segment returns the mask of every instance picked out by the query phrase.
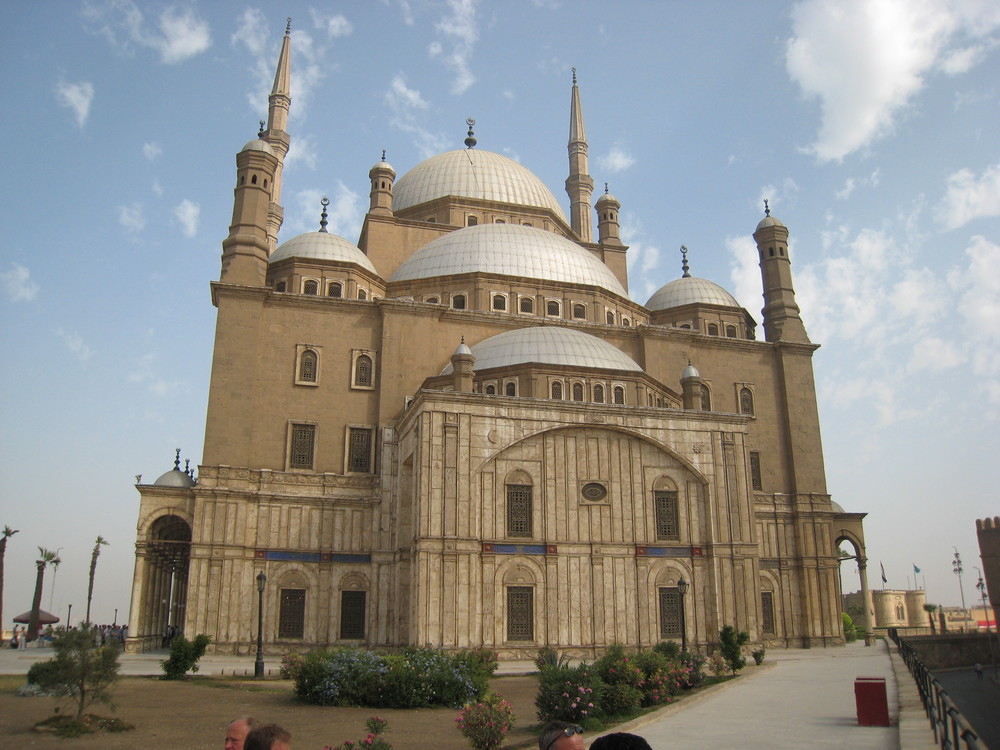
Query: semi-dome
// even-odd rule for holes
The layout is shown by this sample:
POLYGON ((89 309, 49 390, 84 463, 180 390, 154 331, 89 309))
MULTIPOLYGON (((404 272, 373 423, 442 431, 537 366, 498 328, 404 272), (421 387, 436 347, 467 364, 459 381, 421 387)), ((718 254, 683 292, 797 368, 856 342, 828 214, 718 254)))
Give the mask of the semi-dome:
POLYGON ((178 468, 174 468, 166 472, 156 479, 153 485, 164 487, 187 488, 195 486, 195 481, 186 473, 178 468))
POLYGON ((269 154, 275 156, 273 149, 269 143, 259 138, 255 138, 245 144, 241 151, 261 151, 269 154))
POLYGON ((393 208, 398 211, 449 195, 548 209, 566 222, 564 211, 551 191, 528 169, 512 159, 495 153, 470 148, 447 152, 430 158, 411 169, 396 182, 393 191, 393 208))
POLYGON ((320 260, 353 263, 377 275, 377 271, 368 257, 354 244, 342 237, 326 232, 317 231, 299 235, 278 246, 269 259, 269 264, 292 257, 313 260, 320 260))
POLYGON ((622 297, 627 297, 627 293, 611 270, 588 251, 562 236, 538 228, 511 224, 485 224, 456 230, 430 242, 404 261, 389 280, 395 282, 479 272, 530 279, 597 286, 622 297))
POLYGON ((645 306, 651 311, 666 310, 690 304, 708 304, 740 308, 739 302, 726 290, 712 281, 695 277, 686 276, 674 280, 664 285, 651 296, 645 306))
MULTIPOLYGON (((568 366, 581 369, 605 369, 634 372, 641 372, 642 368, 625 353, 601 339, 574 329, 557 326, 539 326, 508 331, 489 338, 471 347, 472 354, 476 357, 475 370, 479 371, 500 367, 506 367, 529 363, 568 366)), ((449 374, 453 371, 450 363, 441 374, 449 374)))

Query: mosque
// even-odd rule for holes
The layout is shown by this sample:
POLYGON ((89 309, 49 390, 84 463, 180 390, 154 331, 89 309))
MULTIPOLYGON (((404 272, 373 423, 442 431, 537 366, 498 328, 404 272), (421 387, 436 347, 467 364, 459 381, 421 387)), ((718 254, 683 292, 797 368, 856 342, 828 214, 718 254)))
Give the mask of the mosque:
POLYGON ((605 191, 594 203, 580 91, 574 73, 569 110, 567 208, 529 169, 506 157, 477 148, 471 120, 464 148, 433 156, 400 175, 384 158, 369 170, 370 204, 357 242, 327 232, 325 202, 317 230, 277 244, 290 103, 291 37, 286 28, 264 128, 237 153, 232 222, 211 296, 217 319, 202 461, 136 485, 141 498, 127 648, 136 652, 158 647, 167 629, 208 634, 219 651, 248 654, 256 645, 260 601, 263 639, 270 654, 347 643, 382 649, 429 644, 449 649, 485 646, 508 658, 532 657, 541 645, 589 658, 614 643, 644 647, 669 638, 705 652, 727 623, 749 632, 753 643, 786 648, 843 644, 838 544, 853 544, 867 596, 862 513, 846 513, 827 493, 810 343, 795 301, 786 226, 768 211, 755 229, 763 292, 763 341, 753 317, 722 287, 687 270, 640 305, 628 297, 627 248, 620 239, 619 200, 605 191))

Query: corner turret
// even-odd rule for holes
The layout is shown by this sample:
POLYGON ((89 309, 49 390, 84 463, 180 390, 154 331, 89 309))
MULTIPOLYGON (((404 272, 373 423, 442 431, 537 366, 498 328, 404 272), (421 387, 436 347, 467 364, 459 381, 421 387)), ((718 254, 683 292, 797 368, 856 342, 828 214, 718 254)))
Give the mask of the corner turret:
POLYGON ((758 251, 762 278, 764 305, 762 310, 765 339, 769 342, 784 341, 809 343, 809 339, 799 314, 799 308, 795 301, 788 248, 788 230, 782 222, 772 215, 765 199, 765 217, 759 223, 753 235, 758 251))

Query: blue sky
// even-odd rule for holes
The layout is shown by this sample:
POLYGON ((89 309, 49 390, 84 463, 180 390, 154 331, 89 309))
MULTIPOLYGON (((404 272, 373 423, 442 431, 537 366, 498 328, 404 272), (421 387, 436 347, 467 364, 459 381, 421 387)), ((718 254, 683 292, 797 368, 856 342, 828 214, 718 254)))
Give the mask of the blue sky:
POLYGON ((864 511, 874 587, 882 561, 891 587, 906 588, 914 563, 923 570, 930 602, 960 603, 951 557, 956 546, 965 560, 965 597, 971 603, 978 556, 974 520, 1000 513, 1000 439, 1000 6, 987 0, 920 0, 765 2, 387 1, 265 4, 51 1, 8 4, 0 41, 5 90, 0 285, 1 332, 0 522, 20 530, 7 547, 5 617, 30 607, 36 547, 63 548, 54 587, 48 574, 42 607, 83 614, 90 548, 99 533, 110 541, 99 562, 94 619, 126 618, 138 497, 135 474, 149 481, 171 467, 176 446, 196 465, 200 460, 214 324, 209 292, 231 217, 235 154, 258 130, 287 16, 293 17, 291 148, 284 175, 282 240, 317 227, 319 197, 331 197, 331 230, 356 242, 367 201, 368 171, 383 150, 400 175, 433 153, 462 147, 466 117, 475 117, 479 148, 509 155, 533 170, 564 202, 571 68, 576 66, 584 108, 592 175, 621 201, 622 236, 630 246, 631 296, 640 303, 680 273, 679 245, 689 247, 692 273, 725 285, 760 321, 760 279, 751 237, 765 198, 788 227, 798 302, 813 342, 829 489, 846 510, 864 511))

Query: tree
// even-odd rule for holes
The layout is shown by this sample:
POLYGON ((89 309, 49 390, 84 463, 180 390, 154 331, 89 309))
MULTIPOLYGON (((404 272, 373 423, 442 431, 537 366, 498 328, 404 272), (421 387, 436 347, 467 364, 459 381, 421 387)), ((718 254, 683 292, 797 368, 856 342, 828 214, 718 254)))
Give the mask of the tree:
POLYGON ((40 663, 44 668, 32 670, 39 686, 53 696, 67 698, 74 706, 78 721, 93 702, 99 701, 113 707, 109 690, 117 682, 119 665, 117 649, 113 646, 98 646, 90 628, 70 629, 59 628, 53 646, 56 655, 53 659, 40 663))
POLYGON ((8 526, 4 526, 2 534, 2 538, 0 538, 0 626, 4 621, 2 616, 3 610, 3 593, 4 571, 4 560, 8 539, 20 530, 15 530, 8 526))
POLYGON ((933 604, 924 604, 923 607, 924 611, 928 613, 928 618, 932 632, 932 635, 936 633, 936 627, 934 617, 934 613, 938 607, 933 604))
POLYGON ((97 560, 99 556, 101 547, 109 544, 103 537, 99 535, 93 548, 90 566, 86 614, 86 622, 90 624, 91 603, 93 592, 97 560))
POLYGON ((727 625, 720 630, 719 639, 719 649, 730 669, 734 674, 745 666, 747 660, 742 655, 742 647, 749 642, 749 634, 744 631, 737 632, 733 626, 727 625))
POLYGON ((58 565, 62 561, 55 552, 39 547, 39 559, 35 561, 37 570, 35 590, 30 614, 27 637, 29 642, 37 638, 39 627, 39 615, 42 595, 44 572, 48 564, 58 565))

